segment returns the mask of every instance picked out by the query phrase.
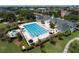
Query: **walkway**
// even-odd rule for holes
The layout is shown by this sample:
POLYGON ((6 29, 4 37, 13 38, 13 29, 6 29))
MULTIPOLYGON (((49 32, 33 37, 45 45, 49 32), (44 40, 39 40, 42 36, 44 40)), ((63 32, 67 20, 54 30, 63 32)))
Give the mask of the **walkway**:
POLYGON ((72 42, 76 40, 79 40, 79 37, 77 37, 73 39, 68 42, 65 47, 63 53, 67 53, 69 47, 72 42))

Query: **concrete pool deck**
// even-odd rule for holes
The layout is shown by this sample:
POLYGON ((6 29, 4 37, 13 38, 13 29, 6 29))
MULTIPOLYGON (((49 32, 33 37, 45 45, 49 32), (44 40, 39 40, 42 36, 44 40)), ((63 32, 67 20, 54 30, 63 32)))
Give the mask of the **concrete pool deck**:
POLYGON ((44 25, 38 22, 32 22, 30 23, 26 23, 19 25, 20 30, 22 34, 25 38, 29 45, 30 45, 28 41, 31 39, 32 39, 35 44, 38 40, 39 38, 41 40, 49 36, 50 34, 49 33, 49 28, 47 28, 44 26, 42 26, 44 25), (47 29, 48 31, 48 32, 38 36, 33 38, 29 33, 27 30, 25 32, 23 28, 24 28, 24 25, 28 25, 33 23, 36 23, 37 24, 45 29, 47 29))

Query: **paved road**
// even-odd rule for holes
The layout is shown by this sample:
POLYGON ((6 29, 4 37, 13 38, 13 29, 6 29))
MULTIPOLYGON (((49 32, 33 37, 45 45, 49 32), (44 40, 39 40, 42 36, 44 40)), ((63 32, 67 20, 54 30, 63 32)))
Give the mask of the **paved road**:
POLYGON ((63 53, 67 53, 69 47, 72 42, 76 40, 79 40, 79 37, 77 37, 73 39, 68 42, 65 47, 63 53))

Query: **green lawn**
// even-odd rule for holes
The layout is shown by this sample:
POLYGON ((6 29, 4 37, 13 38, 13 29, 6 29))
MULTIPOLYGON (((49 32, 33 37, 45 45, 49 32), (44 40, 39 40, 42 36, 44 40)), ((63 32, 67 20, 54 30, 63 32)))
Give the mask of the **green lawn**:
POLYGON ((0 41, 0 53, 12 53, 10 52, 14 53, 18 52, 16 53, 21 52, 20 48, 13 43, 4 42, 0 41))
POLYGON ((40 48, 35 48, 29 51, 27 52, 30 53, 41 53, 41 52, 40 48))
MULTIPOLYGON (((62 37, 65 39, 63 40, 58 40, 56 43, 56 45, 51 44, 48 42, 43 45, 45 45, 43 49, 47 52, 50 53, 57 53, 55 52, 59 53, 64 51, 63 50, 68 41, 75 37, 78 37, 79 35, 79 31, 75 31, 77 32, 73 32, 70 36, 66 37, 62 37)), ((0 52, 6 52, 4 53, 9 52, 15 52, 13 53, 19 52, 17 53, 22 52, 20 47, 16 46, 14 42, 11 43, 5 42, 0 41, 0 52)), ((37 47, 29 51, 28 52, 29 53, 41 53, 41 52, 40 48, 37 48, 37 47)), ((6 27, 6 25, 1 23, 0 24, 0 28, 4 27, 5 29, 6 27)), ((25 51, 26 52, 27 54, 27 51, 25 51)))
POLYGON ((6 25, 2 23, 0 23, 0 28, 6 28, 7 25, 6 25))
POLYGON ((79 53, 79 41, 77 40, 75 40, 75 41, 71 43, 69 49, 68 48, 68 53, 79 53))
MULTIPOLYGON (((64 37, 64 40, 58 40, 56 44, 57 45, 50 44, 49 42, 45 43, 45 45, 43 49, 48 53, 58 53, 63 52, 63 50, 68 41, 75 37, 78 37, 79 35, 79 31, 75 31, 77 32, 73 32, 70 36, 66 37, 64 37)), ((28 52, 34 53, 32 52, 36 53, 40 53, 41 52, 39 48, 35 48, 31 50, 28 52)))
POLYGON ((6 32, 8 30, 7 25, 7 24, 0 23, 0 28, 3 28, 6 32))

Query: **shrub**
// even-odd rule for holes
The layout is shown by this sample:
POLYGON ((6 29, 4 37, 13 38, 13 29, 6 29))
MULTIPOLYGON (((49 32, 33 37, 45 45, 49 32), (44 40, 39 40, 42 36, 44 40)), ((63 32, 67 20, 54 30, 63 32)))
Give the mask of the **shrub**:
POLYGON ((69 30, 63 33, 63 35, 67 37, 67 36, 71 35, 71 31, 69 30))
POLYGON ((59 32, 56 34, 58 40, 63 40, 62 36, 63 34, 59 32))
POLYGON ((40 40, 36 43, 35 42, 35 46, 39 46, 43 44, 48 41, 50 40, 47 38, 46 39, 40 40))
POLYGON ((55 28, 55 23, 54 25, 51 21, 50 23, 50 28, 54 28, 53 29, 55 28))
POLYGON ((41 23, 44 24, 46 23, 42 20, 41 23))
POLYGON ((17 37, 19 41, 22 41, 23 38, 20 33, 17 33, 17 37))
POLYGON ((46 52, 42 47, 41 49, 41 53, 46 53, 46 52))
POLYGON ((33 46, 29 46, 25 49, 28 51, 34 48, 33 46))
POLYGON ((52 44, 56 44, 57 39, 58 38, 54 36, 56 35, 51 35, 49 38, 49 42, 52 44))
POLYGON ((5 34, 5 29, 4 28, 0 28, 0 38, 3 38, 5 34))

